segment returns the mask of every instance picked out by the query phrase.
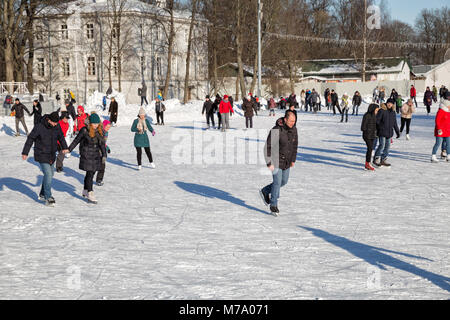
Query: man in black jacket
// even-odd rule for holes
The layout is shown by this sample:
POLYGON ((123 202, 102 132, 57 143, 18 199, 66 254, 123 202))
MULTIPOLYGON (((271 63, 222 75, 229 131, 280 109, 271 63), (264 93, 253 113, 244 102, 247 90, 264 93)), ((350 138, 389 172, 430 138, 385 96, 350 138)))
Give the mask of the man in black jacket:
POLYGON ((267 139, 265 147, 265 157, 268 168, 272 171, 273 177, 273 183, 260 190, 260 194, 266 205, 270 205, 270 210, 276 217, 279 213, 278 204, 278 200, 280 193, 280 189, 288 183, 290 168, 294 167, 297 158, 298 138, 297 128, 294 126, 296 118, 293 112, 288 110, 285 117, 278 120, 275 126, 271 131, 267 139))
POLYGON ((339 98, 337 93, 333 90, 331 92, 331 102, 333 110, 333 113, 336 114, 336 110, 335 108, 337 107, 340 114, 342 114, 342 112, 339 105, 339 98))
POLYGON ((388 159, 392 136, 394 135, 394 129, 397 135, 397 140, 400 136, 400 131, 398 126, 396 117, 396 113, 394 109, 395 101, 391 99, 388 99, 387 104, 387 110, 382 109, 378 112, 377 117, 377 134, 379 141, 379 146, 375 154, 374 165, 379 166, 377 167, 383 166, 390 167, 391 165, 385 161, 388 159))
POLYGON ((206 100, 204 103, 202 111, 202 115, 204 115, 206 111, 206 118, 208 129, 212 128, 211 127, 210 125, 210 121, 211 119, 212 126, 215 127, 214 116, 214 110, 212 101, 210 100, 210 96, 208 95, 206 96, 206 100))
POLYGON ((24 117, 25 111, 27 112, 30 117, 32 115, 31 114, 24 104, 22 104, 18 98, 16 100, 15 98, 15 103, 11 109, 11 111, 15 111, 15 118, 16 132, 15 136, 17 137, 20 136, 19 123, 23 123, 22 124, 26 132, 27 137, 29 133, 25 122, 25 118, 24 117))
POLYGON ((52 114, 44 116, 40 123, 34 127, 25 144, 22 153, 22 159, 27 160, 29 152, 33 144, 35 145, 34 152, 34 160, 39 163, 44 176, 41 189, 39 196, 39 200, 45 200, 47 206, 54 206, 56 200, 52 197, 51 188, 52 178, 54 174, 54 167, 56 158, 57 146, 58 142, 60 143, 64 154, 69 152, 63 133, 59 124, 58 125, 59 117, 58 112, 53 112, 52 114))

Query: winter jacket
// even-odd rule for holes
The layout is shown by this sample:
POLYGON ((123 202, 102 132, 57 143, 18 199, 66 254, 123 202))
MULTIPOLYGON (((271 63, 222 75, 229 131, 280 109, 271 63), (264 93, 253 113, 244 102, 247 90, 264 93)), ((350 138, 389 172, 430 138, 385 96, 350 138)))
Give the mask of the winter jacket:
POLYGON ((413 87, 410 89, 410 97, 412 98, 416 97, 417 93, 416 89, 413 87))
POLYGON ((298 133, 296 127, 290 128, 286 125, 283 117, 276 122, 276 124, 269 134, 265 146, 265 159, 268 167, 272 165, 276 168, 283 170, 289 169, 292 163, 296 163, 298 144, 298 133), (275 141, 271 141, 273 136, 275 141))
POLYGON ((412 119, 412 114, 416 112, 414 105, 410 106, 406 103, 402 106, 401 111, 401 117, 407 119, 412 119))
POLYGON ((86 120, 88 117, 88 115, 84 112, 84 108, 82 106, 81 108, 83 112, 84 113, 79 114, 77 118, 76 119, 76 131, 80 132, 83 127, 86 127, 86 120))
POLYGON ((211 100, 207 100, 209 101, 205 101, 203 105, 202 113, 203 115, 206 111, 206 115, 207 113, 208 115, 214 113, 214 111, 213 104, 211 100))
POLYGON ((288 99, 288 102, 289 106, 292 105, 297 105, 297 101, 296 96, 295 94, 291 94, 288 99))
POLYGON ((110 103, 109 112, 113 115, 117 115, 118 113, 118 105, 117 101, 113 101, 110 103))
POLYGON ((435 136, 438 137, 450 137, 450 111, 448 110, 448 106, 450 106, 449 102, 447 100, 446 103, 441 103, 440 108, 436 116, 435 125, 435 136))
POLYGON ((381 90, 379 94, 379 98, 380 100, 384 100, 385 98, 385 91, 383 90, 381 90))
POLYGON ((392 109, 388 109, 386 110, 380 109, 377 115, 377 136, 380 137, 384 137, 389 139, 392 138, 394 134, 394 129, 398 137, 400 133, 397 122, 396 116, 396 112, 392 109))
POLYGON ((21 103, 17 104, 14 104, 11 109, 11 111, 15 111, 15 117, 19 119, 24 117, 24 111, 25 111, 29 114, 27 115, 31 115, 29 111, 26 106, 21 103))
POLYGON ((219 112, 223 114, 230 113, 230 112, 234 113, 233 107, 232 106, 230 102, 226 102, 223 100, 222 100, 219 105, 219 112))
MULTIPOLYGON (((60 126, 64 137, 66 137, 69 127, 70 126, 69 123, 66 123, 62 120, 60 120, 59 123, 60 126)), ((61 145, 58 141, 58 151, 60 151, 62 150, 61 145)))
POLYGON ((89 131, 87 127, 83 127, 79 133, 69 147, 69 151, 72 152, 79 143, 80 145, 79 152, 80 156, 79 170, 94 172, 102 170, 102 158, 106 156, 105 142, 103 137, 96 129, 94 138, 89 136, 89 131))
POLYGON ((316 104, 318 102, 319 96, 317 92, 312 92, 309 97, 311 103, 316 104))
POLYGON ((333 105, 338 105, 338 99, 339 101, 338 96, 336 92, 335 93, 331 93, 331 101, 333 105))
POLYGON ((219 107, 220 103, 222 100, 220 96, 218 95, 217 95, 214 101, 213 106, 214 112, 218 112, 219 111, 219 107))
POLYGON ((163 103, 159 101, 155 103, 155 111, 156 113, 163 112, 165 111, 165 107, 163 103))
MULTIPOLYGON (((146 147, 150 147, 150 143, 149 138, 146 131, 139 133, 139 131, 137 127, 139 122, 139 118, 134 120, 131 130, 133 132, 135 132, 134 145, 136 147, 141 147, 145 148, 146 147)), ((154 130, 147 118, 145 120, 148 130, 153 133, 154 130)))
POLYGON ((346 95, 345 94, 342 98, 342 109, 344 110, 349 109, 349 97, 346 95))
POLYGON ((141 96, 143 97, 146 97, 147 95, 147 87, 144 83, 142 86, 141 92, 141 96))
POLYGON ((244 99, 242 106, 242 110, 244 111, 244 116, 247 117, 252 117, 254 116, 254 112, 255 112, 257 116, 256 104, 252 102, 247 99, 244 99))
POLYGON ((276 107, 276 103, 274 99, 272 97, 269 101, 269 109, 275 109, 276 107))
MULTIPOLYGON (((66 110, 73 120, 76 121, 77 115, 75 109, 75 108, 71 102, 66 106, 65 105, 66 110)), ((65 111, 60 108, 56 111, 60 112, 65 111)))
POLYGON ((58 149, 58 141, 64 150, 68 149, 63 133, 59 124, 54 127, 49 124, 48 119, 48 115, 45 115, 42 119, 33 129, 28 137, 22 152, 22 155, 28 156, 30 150, 34 142, 34 158, 36 162, 41 163, 46 163, 53 164, 56 159, 56 153, 58 149))
POLYGON ((361 95, 356 95, 356 93, 353 97, 352 102, 354 106, 361 106, 362 102, 362 98, 361 95))
POLYGON ((427 106, 431 106, 434 99, 434 96, 432 91, 429 90, 425 92, 424 97, 424 101, 423 101, 426 107, 427 106))
POLYGON ((364 115, 361 126, 361 130, 363 133, 363 138, 368 140, 372 140, 377 138, 377 118, 375 114, 376 107, 377 106, 373 104, 371 105, 370 105, 366 114, 364 115))
POLYGON ((397 101, 398 97, 398 93, 395 91, 391 93, 390 99, 394 99, 392 100, 397 101))
POLYGON ((38 102, 35 106, 33 103, 33 110, 31 114, 32 115, 34 115, 34 125, 38 124, 40 121, 42 117, 42 108, 40 103, 38 102))
POLYGON ((286 107, 287 101, 283 98, 282 98, 279 103, 281 109, 285 109, 286 107))
POLYGON ((403 105, 404 100, 399 97, 398 97, 396 101, 396 106, 399 108, 401 108, 403 105))

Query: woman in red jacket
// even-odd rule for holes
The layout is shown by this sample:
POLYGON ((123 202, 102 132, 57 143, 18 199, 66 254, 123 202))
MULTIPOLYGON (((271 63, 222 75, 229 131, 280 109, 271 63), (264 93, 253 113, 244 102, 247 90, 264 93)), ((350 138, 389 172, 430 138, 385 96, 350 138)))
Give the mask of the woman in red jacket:
MULTIPOLYGON (((70 124, 69 123, 69 114, 66 112, 62 112, 61 118, 60 119, 59 124, 63 133, 63 134, 67 142, 67 132, 68 134, 70 124)), ((63 162, 65 158, 65 154, 62 151, 62 149, 60 144, 59 141, 57 146, 58 154, 56 161, 56 171, 59 173, 63 171, 63 162)))
POLYGON ((232 106, 228 99, 228 95, 225 95, 219 106, 219 111, 221 115, 222 123, 222 132, 225 132, 226 129, 230 129, 229 122, 229 118, 231 113, 235 113, 232 106))
POLYGON ((446 100, 441 103, 440 108, 436 116, 436 121, 435 132, 436 142, 432 153, 432 157, 431 162, 435 163, 439 162, 436 155, 439 148, 444 141, 446 145, 447 155, 447 161, 450 162, 450 101, 446 100))
POLYGON ((85 112, 83 106, 79 105, 77 111, 78 111, 78 115, 76 121, 76 123, 77 121, 74 132, 79 133, 83 127, 86 127, 86 123, 85 122, 88 116, 85 112))

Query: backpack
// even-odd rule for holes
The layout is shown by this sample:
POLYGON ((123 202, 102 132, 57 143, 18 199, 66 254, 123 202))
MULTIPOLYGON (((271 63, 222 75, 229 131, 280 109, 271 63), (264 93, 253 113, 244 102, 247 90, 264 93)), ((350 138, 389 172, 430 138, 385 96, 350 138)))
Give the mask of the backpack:
POLYGON ((8 104, 12 104, 12 96, 8 95, 5 100, 5 103, 8 104))

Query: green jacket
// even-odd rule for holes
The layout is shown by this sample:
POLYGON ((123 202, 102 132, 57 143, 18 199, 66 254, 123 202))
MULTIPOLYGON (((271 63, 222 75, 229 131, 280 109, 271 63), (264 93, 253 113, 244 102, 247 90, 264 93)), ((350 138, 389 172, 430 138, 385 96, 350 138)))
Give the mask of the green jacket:
MULTIPOLYGON (((146 131, 142 132, 144 133, 139 133, 138 130, 137 126, 139 121, 139 119, 135 119, 132 126, 131 131, 136 133, 135 134, 134 143, 135 147, 150 147, 150 143, 149 138, 146 131)), ((145 118, 146 124, 147 126, 150 131, 151 132, 155 131, 154 130, 147 118, 146 120, 145 118)))

